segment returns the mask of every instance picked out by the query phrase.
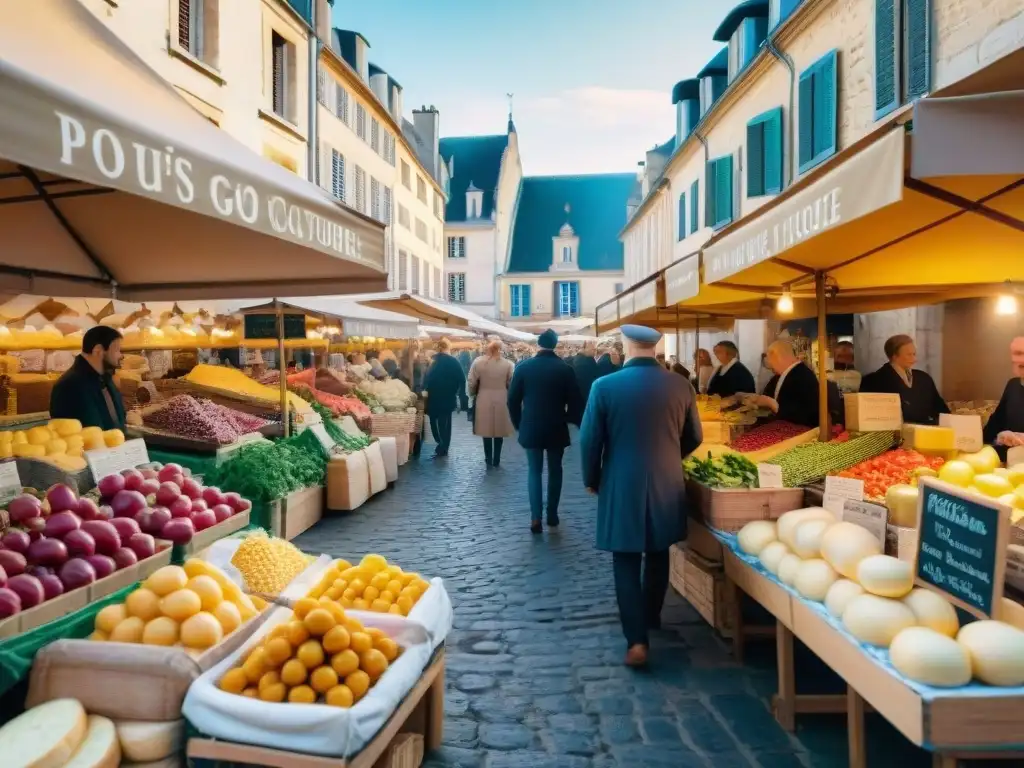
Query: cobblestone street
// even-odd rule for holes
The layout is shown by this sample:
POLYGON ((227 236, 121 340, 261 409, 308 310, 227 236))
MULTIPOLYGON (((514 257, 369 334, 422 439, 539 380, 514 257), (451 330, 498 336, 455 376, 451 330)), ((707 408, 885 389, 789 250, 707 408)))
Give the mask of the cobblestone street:
MULTIPOLYGON (((624 650, 611 581, 610 555, 593 549, 595 501, 583 492, 576 445, 566 454, 561 531, 531 536, 525 484, 525 454, 513 439, 507 441, 500 470, 486 469, 481 446, 462 415, 457 416, 451 456, 434 462, 429 440, 421 458, 402 468, 397 487, 375 498, 356 513, 329 517, 297 540, 302 549, 355 559, 373 550, 411 570, 444 577, 455 607, 455 629, 448 639, 445 747, 427 758, 428 768, 590 768, 661 766, 756 767, 847 766, 844 718, 802 716, 797 736, 787 735, 773 720, 768 703, 775 686, 772 644, 751 651, 765 660, 737 666, 724 643, 691 608, 670 590, 662 629, 653 636, 650 671, 634 673, 621 665, 624 650)), ((868 765, 909 767, 929 762, 882 723, 870 723, 868 765)))

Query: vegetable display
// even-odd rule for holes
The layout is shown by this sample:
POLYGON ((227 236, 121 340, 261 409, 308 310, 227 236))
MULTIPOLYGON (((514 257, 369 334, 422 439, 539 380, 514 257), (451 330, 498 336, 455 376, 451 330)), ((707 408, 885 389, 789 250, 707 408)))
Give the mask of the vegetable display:
POLYGON ((116 447, 126 442, 124 434, 118 429, 104 431, 97 427, 83 427, 79 421, 74 419, 52 419, 45 425, 36 426, 26 430, 0 431, 0 459, 17 458, 31 458, 44 461, 68 472, 76 472, 86 469, 87 465, 83 457, 84 451, 116 447))
POLYGON ((369 378, 360 382, 357 387, 357 393, 361 391, 372 396, 377 402, 382 407, 387 411, 401 411, 410 406, 415 405, 416 397, 405 383, 397 379, 374 380, 369 378))
POLYGON ((694 456, 687 458, 683 463, 683 470, 688 478, 713 488, 758 488, 757 468, 751 461, 739 454, 726 454, 715 458, 709 451, 707 459, 700 459, 694 456))
MULTIPOLYGON (((263 402, 275 409, 280 407, 280 394, 279 389, 263 385, 248 377, 241 371, 223 366, 198 364, 184 377, 183 381, 200 386, 232 393, 263 402)), ((297 395, 289 392, 288 400, 291 407, 299 413, 310 413, 309 406, 297 395)))
POLYGON ((344 452, 349 452, 361 450, 370 444, 370 438, 362 433, 358 436, 349 434, 343 430, 334 421, 333 414, 326 408, 314 402, 312 406, 315 412, 322 417, 324 427, 328 434, 344 452))
POLYGON ((231 563, 242 575, 249 591, 270 594, 278 594, 297 576, 308 566, 308 558, 291 543, 283 539, 268 536, 264 531, 257 531, 246 536, 239 545, 231 559, 231 563))
POLYGON ((247 499, 264 502, 283 497, 296 490, 322 484, 326 466, 326 459, 317 438, 308 429, 290 438, 270 443, 266 442, 242 446, 232 458, 207 473, 204 480, 221 488, 230 489, 247 499))
POLYGON ((897 438, 897 434, 890 432, 851 433, 846 439, 846 432, 828 442, 814 442, 794 447, 774 458, 771 462, 782 468, 783 482, 786 487, 797 487, 820 479, 829 474, 838 473, 891 448, 897 438))
POLYGON ((809 430, 804 426, 776 420, 751 429, 739 436, 728 444, 733 450, 743 452, 753 452, 776 444, 783 441, 805 433, 809 430))
POLYGON ((400 567, 388 564, 385 558, 377 554, 367 554, 356 567, 343 560, 337 560, 327 571, 318 584, 309 594, 311 598, 337 600, 344 608, 402 615, 407 615, 429 587, 429 583, 416 573, 404 573, 400 567))
POLYGON ((234 443, 242 436, 256 431, 270 424, 266 420, 225 407, 204 399, 199 399, 183 393, 172 398, 165 405, 143 417, 143 425, 195 440, 226 445, 234 443))
POLYGON ((840 477, 858 479, 864 481, 864 497, 870 499, 883 499, 891 486, 901 484, 908 484, 922 474, 936 476, 939 468, 945 461, 940 457, 928 457, 916 451, 901 448, 887 451, 876 457, 861 462, 845 470, 835 473, 840 477))
POLYGON ((310 404, 318 404, 329 410, 332 418, 347 415, 351 415, 358 420, 363 419, 368 419, 370 415, 370 410, 358 397, 336 395, 305 385, 298 385, 290 387, 291 392, 310 404))

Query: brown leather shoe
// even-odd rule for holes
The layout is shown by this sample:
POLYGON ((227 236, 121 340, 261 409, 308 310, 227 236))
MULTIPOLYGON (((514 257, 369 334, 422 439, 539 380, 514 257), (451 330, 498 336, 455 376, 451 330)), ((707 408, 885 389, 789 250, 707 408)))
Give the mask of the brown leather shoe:
POLYGON ((648 658, 648 649, 646 645, 636 644, 629 648, 626 654, 624 662, 625 665, 632 668, 638 668, 646 666, 648 658))

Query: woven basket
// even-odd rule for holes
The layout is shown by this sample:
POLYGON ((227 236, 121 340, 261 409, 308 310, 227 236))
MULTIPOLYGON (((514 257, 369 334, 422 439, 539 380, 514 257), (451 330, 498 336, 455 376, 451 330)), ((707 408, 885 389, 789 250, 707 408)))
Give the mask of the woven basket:
POLYGON ((423 430, 424 422, 425 419, 423 411, 417 411, 415 417, 414 428, 413 433, 418 434, 423 430))
POLYGON ((400 413, 394 413, 372 414, 370 418, 370 434, 376 436, 391 436, 396 437, 403 434, 407 435, 415 431, 416 415, 404 412, 400 413))

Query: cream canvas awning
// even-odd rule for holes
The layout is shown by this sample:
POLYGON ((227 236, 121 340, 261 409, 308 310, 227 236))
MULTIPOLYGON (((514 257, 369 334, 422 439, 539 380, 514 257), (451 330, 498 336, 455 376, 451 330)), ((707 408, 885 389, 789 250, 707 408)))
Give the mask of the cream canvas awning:
POLYGON ((314 184, 259 156, 201 116, 77 0, 0 3, 0 291, 49 295, 110 296, 131 300, 194 298, 245 298, 276 294, 303 295, 378 290, 385 284, 384 226, 343 206, 314 184))

